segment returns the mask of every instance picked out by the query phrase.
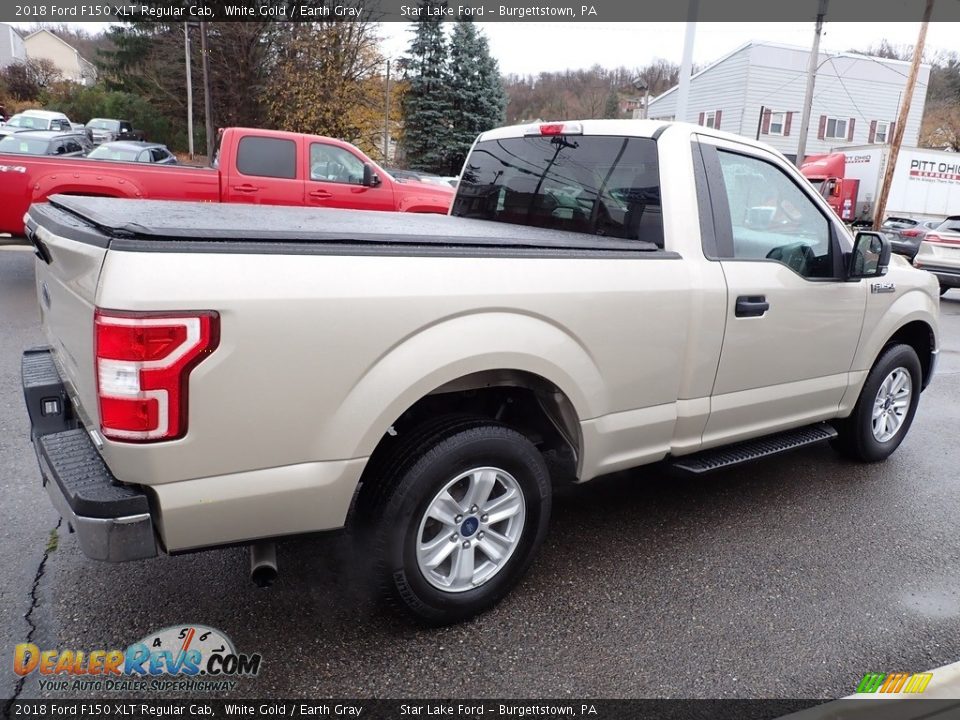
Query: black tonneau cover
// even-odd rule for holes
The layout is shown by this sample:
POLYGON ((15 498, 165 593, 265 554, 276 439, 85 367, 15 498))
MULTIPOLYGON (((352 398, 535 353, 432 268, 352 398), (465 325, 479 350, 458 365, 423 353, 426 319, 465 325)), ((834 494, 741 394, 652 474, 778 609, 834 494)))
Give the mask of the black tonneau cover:
POLYGON ((128 247, 133 240, 149 245, 189 241, 219 244, 232 241, 273 244, 282 243, 437 246, 454 247, 474 246, 532 248, 581 251, 648 252, 660 250, 656 245, 644 241, 613 238, 442 215, 279 206, 120 199, 63 195, 49 197, 49 207, 34 204, 29 212, 34 218, 45 217, 48 223, 73 235, 83 223, 94 226, 107 245, 116 240, 128 247))

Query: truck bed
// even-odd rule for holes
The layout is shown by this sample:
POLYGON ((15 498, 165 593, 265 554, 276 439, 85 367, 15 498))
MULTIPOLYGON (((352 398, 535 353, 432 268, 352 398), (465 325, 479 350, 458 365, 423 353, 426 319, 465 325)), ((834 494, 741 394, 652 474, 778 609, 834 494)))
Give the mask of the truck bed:
POLYGON ((115 250, 167 252, 340 253, 349 245, 350 252, 403 253, 470 248, 472 252, 486 248, 492 251, 509 249, 547 252, 653 254, 662 258, 666 253, 652 243, 450 216, 352 210, 252 205, 235 205, 54 195, 47 204, 33 205, 27 229, 35 227, 39 216, 44 218, 44 226, 59 234, 115 250))

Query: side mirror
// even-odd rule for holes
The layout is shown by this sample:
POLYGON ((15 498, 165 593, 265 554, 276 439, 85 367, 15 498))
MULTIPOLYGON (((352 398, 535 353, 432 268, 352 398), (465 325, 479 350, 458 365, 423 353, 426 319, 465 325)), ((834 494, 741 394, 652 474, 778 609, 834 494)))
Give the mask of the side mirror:
POLYGON ((857 233, 853 251, 850 257, 848 267, 848 279, 855 279, 885 276, 889 265, 891 254, 891 246, 889 242, 881 233, 873 231, 862 231, 857 233))
POLYGON ((363 168, 363 176, 362 185, 368 187, 374 187, 379 186, 382 182, 378 174, 375 173, 372 164, 368 163, 364 163, 363 168))
POLYGON ((840 197, 841 193, 841 180, 837 179, 832 181, 830 195, 833 197, 840 197))

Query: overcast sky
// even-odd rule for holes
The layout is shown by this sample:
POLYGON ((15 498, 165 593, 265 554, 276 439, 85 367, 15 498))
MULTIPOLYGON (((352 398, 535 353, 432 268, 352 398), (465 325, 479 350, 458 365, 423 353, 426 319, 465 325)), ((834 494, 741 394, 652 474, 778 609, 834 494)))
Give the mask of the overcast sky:
MULTIPOLYGON (((584 68, 597 64, 607 67, 640 67, 656 57, 680 63, 686 23, 637 23, 497 22, 478 23, 489 39, 492 51, 504 73, 533 74, 545 71, 584 68)), ((753 38, 809 47, 812 41, 813 23, 699 23, 696 28, 694 63, 706 65, 753 38)), ((827 23, 821 45, 826 51, 842 51, 854 48, 865 48, 885 38, 897 45, 915 44, 920 23, 827 23)), ((411 24, 392 22, 382 24, 385 54, 392 57, 403 56, 409 41, 411 24)), ((953 50, 960 35, 960 23, 930 23, 927 41, 928 50, 953 50)), ((92 31, 105 27, 104 23, 88 23, 84 26, 92 31)), ((30 23, 12 23, 26 27, 30 23)))
MULTIPOLYGON (((516 23, 478 23, 489 39, 492 51, 504 73, 533 74, 543 71, 582 68, 597 64, 607 67, 636 67, 658 57, 680 63, 686 23, 516 23)), ((813 35, 813 23, 699 23, 696 28, 694 62, 701 65, 709 63, 752 39, 774 41, 809 48, 813 35)), ((897 45, 914 45, 921 23, 826 23, 821 48, 828 51, 844 51, 853 48, 865 48, 885 38, 897 45)), ((927 50, 951 50, 957 47, 960 23, 930 23, 927 40, 927 50)), ((385 22, 386 52, 397 57, 404 53, 410 36, 409 25, 385 22)))

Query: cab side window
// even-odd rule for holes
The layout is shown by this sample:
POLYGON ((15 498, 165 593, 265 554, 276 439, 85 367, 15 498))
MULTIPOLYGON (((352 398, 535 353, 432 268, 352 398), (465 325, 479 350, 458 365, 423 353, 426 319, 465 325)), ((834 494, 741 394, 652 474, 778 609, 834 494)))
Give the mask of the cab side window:
POLYGON ((362 161, 350 152, 342 148, 322 143, 313 143, 310 147, 310 180, 314 181, 343 183, 359 185, 363 183, 364 170, 362 161))
POLYGON ((805 278, 830 278, 834 276, 833 248, 828 220, 808 196, 777 166, 760 159, 718 149, 718 155, 732 230, 732 259, 765 260, 784 264, 805 278))

